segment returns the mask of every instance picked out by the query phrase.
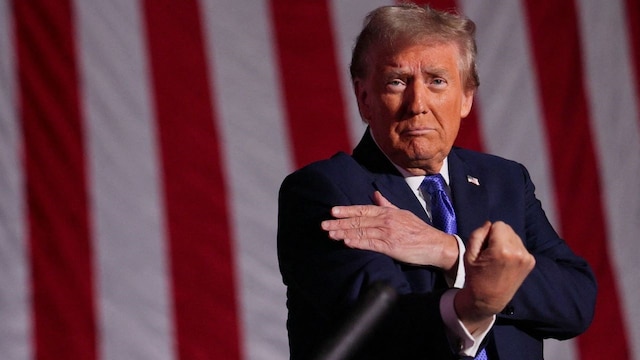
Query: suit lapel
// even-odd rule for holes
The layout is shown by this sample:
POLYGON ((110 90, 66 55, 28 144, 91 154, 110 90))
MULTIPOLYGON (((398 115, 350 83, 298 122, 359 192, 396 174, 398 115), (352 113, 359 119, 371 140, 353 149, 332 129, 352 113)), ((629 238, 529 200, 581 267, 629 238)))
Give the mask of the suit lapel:
POLYGON ((488 219, 487 208, 488 199, 486 189, 483 183, 484 179, 478 176, 470 164, 464 162, 457 154, 453 148, 448 157, 449 165, 450 185, 456 217, 458 229, 458 233, 465 242, 468 239, 471 232, 482 225, 488 219))
POLYGON ((431 223, 426 212, 404 179, 400 174, 395 176, 379 176, 374 183, 374 187, 378 190, 392 203, 399 208, 405 209, 410 211, 419 217, 424 221, 430 224, 431 223))
POLYGON ((372 179, 372 186, 397 207, 411 211, 426 222, 430 222, 424 209, 411 190, 402 176, 378 147, 373 140, 368 129, 367 129, 361 141, 354 150, 353 155, 354 159, 363 166, 371 173, 372 179))

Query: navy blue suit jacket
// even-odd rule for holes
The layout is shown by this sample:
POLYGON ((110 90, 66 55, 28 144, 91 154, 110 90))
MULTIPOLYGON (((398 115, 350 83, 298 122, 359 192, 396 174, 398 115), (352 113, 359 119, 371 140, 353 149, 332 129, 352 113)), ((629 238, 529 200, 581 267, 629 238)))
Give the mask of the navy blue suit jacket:
MULTIPOLYGON (((426 213, 400 174, 375 144, 367 131, 352 155, 338 153, 330 159, 314 163, 291 174, 282 182, 279 197, 278 232, 278 252, 280 268, 287 290, 288 324, 291 359, 310 358, 336 329, 362 293, 373 283, 382 280, 392 285, 401 295, 394 311, 380 327, 372 341, 364 346, 359 355, 362 359, 458 359, 447 340, 439 309, 440 297, 447 287, 441 272, 436 268, 403 264, 383 254, 347 248, 344 244, 330 240, 320 226, 322 220, 329 219, 331 207, 338 205, 373 204, 372 194, 378 190, 397 207, 409 210, 428 223, 426 213)), ((596 284, 591 269, 583 259, 575 255, 553 229, 534 193, 534 187, 525 168, 521 164, 490 155, 454 148, 448 157, 452 198, 457 218, 459 236, 465 241, 473 230, 479 227, 486 221, 504 221, 512 227, 536 259, 536 265, 511 302, 499 316, 485 344, 493 359, 543 359, 542 340, 549 337, 563 340, 584 332, 592 320, 596 294, 596 284), (468 176, 478 179, 479 185, 468 180, 468 176)))

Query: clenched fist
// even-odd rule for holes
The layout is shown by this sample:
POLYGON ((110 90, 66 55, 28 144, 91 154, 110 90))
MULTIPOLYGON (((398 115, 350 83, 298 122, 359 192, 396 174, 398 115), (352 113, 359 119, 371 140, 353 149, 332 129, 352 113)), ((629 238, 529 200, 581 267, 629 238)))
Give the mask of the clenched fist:
POLYGON ((534 257, 528 252, 520 238, 509 225, 502 222, 487 223, 475 230, 470 236, 464 258, 466 277, 465 286, 456 295, 454 305, 458 316, 470 332, 487 324, 494 316, 507 306, 524 280, 534 267, 535 263, 534 257))

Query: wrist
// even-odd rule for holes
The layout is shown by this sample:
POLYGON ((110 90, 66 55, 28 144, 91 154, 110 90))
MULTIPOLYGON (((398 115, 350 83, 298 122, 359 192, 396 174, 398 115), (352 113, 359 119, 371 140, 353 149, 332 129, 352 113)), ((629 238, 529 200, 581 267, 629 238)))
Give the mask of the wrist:
POLYGON ((444 238, 442 247, 441 252, 440 259, 442 259, 442 263, 440 267, 448 277, 455 279, 457 275, 460 258, 460 250, 457 238, 453 235, 447 233, 444 238))
POLYGON ((490 325, 493 321, 495 314, 489 311, 483 311, 474 298, 468 289, 463 288, 455 294, 454 303, 454 309, 458 317, 465 327, 470 333, 474 333, 479 329, 485 328, 490 325))

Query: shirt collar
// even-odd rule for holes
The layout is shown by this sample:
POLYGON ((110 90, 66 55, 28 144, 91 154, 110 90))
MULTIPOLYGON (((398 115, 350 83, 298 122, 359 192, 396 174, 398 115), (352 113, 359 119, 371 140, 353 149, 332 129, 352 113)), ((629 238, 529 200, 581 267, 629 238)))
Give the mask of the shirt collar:
MULTIPOLYGON (((408 185, 413 189, 418 189, 423 180, 425 176, 421 175, 417 176, 411 174, 406 170, 396 164, 385 154, 387 158, 400 173, 405 179, 408 185)), ((449 185, 449 176, 448 161, 448 157, 444 159, 441 169, 439 173, 443 176, 446 184, 449 185)), ((370 133, 373 140, 376 145, 380 148, 370 128, 369 129, 370 133)), ((382 153, 384 153, 381 148, 382 153)))

